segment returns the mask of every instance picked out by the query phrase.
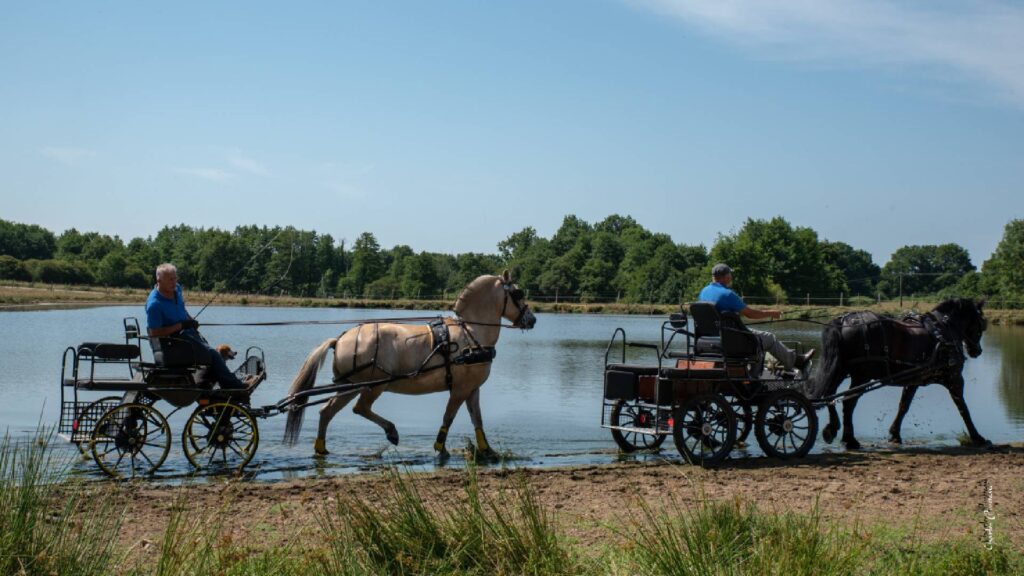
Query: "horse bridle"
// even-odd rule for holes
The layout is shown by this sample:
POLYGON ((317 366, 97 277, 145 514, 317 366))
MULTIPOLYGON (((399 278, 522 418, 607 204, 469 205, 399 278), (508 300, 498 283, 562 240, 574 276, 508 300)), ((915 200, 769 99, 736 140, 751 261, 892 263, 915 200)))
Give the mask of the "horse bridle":
POLYGON ((505 297, 501 313, 499 318, 505 317, 505 313, 510 299, 516 307, 518 312, 517 317, 512 322, 513 327, 524 328, 520 323, 529 307, 524 300, 524 292, 519 288, 510 282, 503 282, 502 285, 505 292, 505 297))

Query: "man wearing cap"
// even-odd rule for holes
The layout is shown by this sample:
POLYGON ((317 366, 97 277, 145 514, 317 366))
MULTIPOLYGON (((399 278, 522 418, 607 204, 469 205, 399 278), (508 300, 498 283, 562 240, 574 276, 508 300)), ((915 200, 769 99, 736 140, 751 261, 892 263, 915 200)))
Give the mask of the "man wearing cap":
MULTIPOLYGON (((769 319, 780 319, 782 315, 781 311, 772 309, 760 310, 751 308, 730 288, 732 281, 732 270, 727 264, 719 263, 712 268, 712 282, 700 291, 698 301, 713 303, 719 312, 734 312, 752 320, 769 319)), ((804 368, 815 353, 814 348, 802 355, 798 355, 779 341, 773 333, 756 330, 751 330, 760 340, 762 349, 770 353, 781 362, 787 371, 804 368)))

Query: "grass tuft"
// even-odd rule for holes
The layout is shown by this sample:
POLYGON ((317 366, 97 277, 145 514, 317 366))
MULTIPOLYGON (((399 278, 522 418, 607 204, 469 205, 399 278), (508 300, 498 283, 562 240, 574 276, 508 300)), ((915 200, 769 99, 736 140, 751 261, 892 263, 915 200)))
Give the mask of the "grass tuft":
POLYGON ((331 552, 326 561, 327 571, 344 574, 368 573, 383 574, 575 574, 580 572, 579 565, 558 536, 549 513, 538 503, 522 479, 493 499, 484 497, 479 490, 475 468, 470 465, 461 493, 448 495, 445 506, 437 509, 426 506, 415 483, 397 471, 386 471, 384 492, 374 504, 360 496, 341 494, 334 510, 326 510, 319 520, 331 552))
POLYGON ((68 459, 55 458, 49 448, 54 432, 43 429, 31 441, 15 442, 6 434, 0 442, 0 557, 0 574, 45 574, 82 575, 105 574, 116 558, 114 546, 122 515, 110 504, 103 490, 88 489, 81 485, 67 480, 68 459))

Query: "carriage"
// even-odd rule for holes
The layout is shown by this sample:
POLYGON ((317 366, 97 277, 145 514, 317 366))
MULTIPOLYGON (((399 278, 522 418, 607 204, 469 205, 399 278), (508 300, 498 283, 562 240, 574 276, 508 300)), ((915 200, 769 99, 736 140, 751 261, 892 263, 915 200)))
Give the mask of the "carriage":
POLYGON ((94 460, 103 472, 113 477, 133 477, 151 475, 162 465, 173 441, 167 418, 181 410, 195 405, 181 432, 181 445, 187 459, 197 470, 223 468, 239 471, 253 458, 259 444, 258 418, 266 411, 249 405, 249 395, 266 377, 265 353, 258 347, 250 346, 235 373, 241 379, 251 378, 254 383, 248 390, 217 389, 207 374, 208 360, 205 353, 188 340, 174 337, 152 338, 153 362, 144 361, 142 355, 142 335, 137 318, 123 318, 124 343, 87 342, 64 350, 60 382, 61 410, 57 433, 94 460), (172 409, 165 415, 157 405, 162 402, 172 409))
MULTIPOLYGON (((622 328, 616 328, 606 348, 601 426, 609 429, 614 440, 623 452, 658 448, 670 434, 680 454, 688 462, 701 465, 714 465, 726 459, 737 443, 745 442, 752 430, 764 454, 780 458, 797 458, 806 455, 814 445, 818 427, 809 363, 800 370, 788 371, 763 353, 759 340, 735 314, 719 313, 711 303, 697 302, 673 314, 662 324, 660 344, 629 342, 622 328), (648 349, 656 360, 645 363, 627 362, 628 348, 648 349)), ((802 344, 786 343, 802 354, 802 344)))
POLYGON ((350 399, 359 395, 362 407, 358 413, 380 424, 393 444, 399 440, 394 424, 368 410, 373 400, 391 384, 399 382, 397 392, 414 394, 446 390, 451 394, 434 450, 445 458, 444 439, 459 406, 466 403, 474 423, 479 452, 489 453, 480 415, 478 389, 489 373, 503 319, 512 323, 508 327, 531 329, 536 320, 523 295, 506 271, 502 276, 482 275, 466 286, 453 307, 455 317, 410 317, 334 322, 359 325, 336 338, 328 339, 310 354, 286 397, 271 405, 255 406, 250 403, 251 394, 267 375, 263 349, 249 346, 236 374, 240 380, 253 379, 247 390, 218 389, 208 375, 208 351, 189 340, 175 337, 147 338, 153 350, 152 363, 142 359, 142 334, 138 321, 131 317, 123 319, 124 343, 87 342, 64 350, 60 382, 61 410, 57 433, 94 459, 103 471, 113 477, 151 476, 167 458, 172 442, 168 418, 182 409, 195 405, 181 433, 181 447, 194 468, 239 472, 253 459, 259 443, 258 419, 287 413, 286 441, 296 439, 305 408, 331 402, 320 414, 321 422, 315 450, 326 455, 323 436, 327 421, 350 399), (332 350, 336 353, 333 383, 315 387, 316 374, 325 355, 332 350), (388 338, 398 334, 404 354, 378 354, 384 332, 388 338), (340 363, 353 362, 351 367, 339 368, 336 346, 348 345, 350 340, 357 347, 341 355, 340 363), (173 409, 165 415, 157 406, 163 401, 173 409), (363 335, 362 327, 372 327, 363 335))

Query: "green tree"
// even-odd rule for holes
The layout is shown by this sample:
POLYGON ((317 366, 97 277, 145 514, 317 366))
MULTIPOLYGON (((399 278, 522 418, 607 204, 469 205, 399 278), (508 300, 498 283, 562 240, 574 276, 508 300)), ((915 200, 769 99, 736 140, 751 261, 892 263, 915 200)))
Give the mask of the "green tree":
POLYGON ((435 265, 435 259, 426 252, 406 258, 405 264, 400 281, 400 290, 405 298, 425 298, 434 296, 439 292, 440 284, 435 265))
POLYGON ((848 288, 850 295, 864 295, 873 296, 875 292, 875 286, 881 274, 881 268, 873 263, 872 257, 867 251, 856 249, 847 243, 826 241, 822 241, 821 246, 826 264, 842 274, 842 280, 848 288))
POLYGON ((735 270, 735 289, 748 297, 780 297, 809 294, 821 297, 836 297, 839 292, 848 291, 838 271, 826 261, 824 251, 815 231, 805 227, 792 227, 782 216, 768 220, 748 219, 736 234, 720 236, 712 248, 709 263, 726 262, 735 270))
POLYGON ((354 242, 351 254, 351 268, 345 278, 346 283, 344 288, 353 295, 362 296, 366 287, 383 276, 385 271, 384 260, 380 247, 374 235, 368 232, 364 232, 354 242))
POLYGON ((31 280, 31 274, 23 262, 12 256, 8 255, 0 255, 0 279, 27 281, 31 280))
POLYGON ((110 286, 115 287, 128 285, 127 278, 126 269, 128 265, 128 261, 123 251, 113 251, 106 254, 97 264, 95 268, 96 272, 95 277, 97 282, 105 286, 110 286))
POLYGON ((37 225, 22 224, 0 219, 0 255, 8 255, 20 260, 31 259, 48 259, 53 258, 56 247, 56 240, 53 233, 37 225))
POLYGON ((993 287, 1003 296, 1012 299, 1024 298, 1024 219, 1013 219, 1005 226, 1003 236, 992 255, 983 265, 984 276, 991 278, 993 287))
POLYGON ((940 245, 922 245, 904 246, 894 252, 882 270, 882 279, 878 289, 891 297, 900 292, 900 279, 902 275, 902 294, 931 295, 954 285, 966 274, 975 269, 966 250, 957 244, 948 243, 940 245))

